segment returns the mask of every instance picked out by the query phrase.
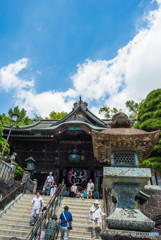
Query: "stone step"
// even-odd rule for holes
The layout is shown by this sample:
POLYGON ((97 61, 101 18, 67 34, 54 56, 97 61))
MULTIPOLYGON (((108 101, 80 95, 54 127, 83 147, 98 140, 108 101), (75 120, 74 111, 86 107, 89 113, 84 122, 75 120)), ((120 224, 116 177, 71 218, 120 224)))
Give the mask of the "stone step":
POLYGON ((25 213, 13 212, 7 213, 6 215, 7 219, 8 217, 15 218, 22 218, 27 219, 25 218, 30 218, 31 214, 31 211, 29 211, 25 213))
MULTIPOLYGON (((14 218, 6 217, 6 216, 0 219, 0 223, 3 222, 11 224, 20 224, 29 226, 30 222, 30 218, 24 218, 26 219, 22 218, 14 218)), ((89 219, 83 219, 83 220, 78 218, 78 219, 73 217, 74 222, 76 222, 78 224, 82 224, 82 222, 88 226, 91 226, 91 220, 89 219)))
MULTIPOLYGON (((79 200, 75 198, 74 199, 72 198, 68 199, 65 199, 65 203, 69 203, 67 204, 74 203, 80 203, 78 204, 82 203, 89 204, 94 204, 94 201, 96 200, 88 201, 90 200, 85 200, 81 199, 79 200)), ((101 201, 101 199, 99 202, 100 205, 101 201)))
POLYGON ((81 224, 76 223, 76 225, 73 221, 72 227, 73 225, 73 230, 77 231, 75 230, 86 232, 90 232, 91 234, 92 230, 92 226, 91 222, 88 226, 88 224, 83 224, 85 225, 81 224))
MULTIPOLYGON (((20 202, 16 202, 18 203, 15 203, 13 207, 16 208, 22 208, 26 209, 26 206, 28 209, 31 205, 31 202, 22 202, 24 203, 20 202)), ((47 206, 48 202, 49 201, 44 201, 44 205, 47 206)))
POLYGON ((91 238, 92 236, 91 232, 86 232, 77 230, 76 232, 74 229, 70 231, 70 236, 74 236, 85 237, 91 238))
MULTIPOLYGON (((12 236, 7 236, 6 234, 2 235, 4 234, 0 235, 0 240, 10 240, 11 238, 12 237, 16 237, 14 235, 12 236)), ((19 240, 26 240, 26 237, 22 237, 21 235, 21 238, 16 238, 19 240)))
POLYGON ((31 213, 32 212, 27 209, 29 208, 24 209, 20 208, 15 208, 17 209, 13 208, 11 210, 10 208, 7 212, 7 214, 14 213, 12 214, 16 213, 25 214, 31 213))
MULTIPOLYGON (((14 208, 10 208, 7 212, 7 214, 13 213, 14 215, 14 213, 25 214, 31 213, 32 212, 27 209, 29 208, 23 209, 25 208, 20 208, 16 207, 18 208, 12 207, 14 208)), ((69 209, 71 213, 86 214, 86 216, 89 212, 89 210, 90 208, 85 209, 83 208, 77 209, 79 208, 74 208, 70 207, 70 209, 69 209)), ((64 209, 65 208, 61 207, 58 212, 60 213, 64 211, 64 209)))
MULTIPOLYGON (((24 194, 23 197, 25 198, 29 198, 35 196, 37 194, 24 194)), ((46 198, 50 198, 51 196, 44 195, 40 195, 45 198, 46 196, 46 198)))
MULTIPOLYGON (((78 236, 71 236, 69 233, 69 240, 90 240, 93 238, 89 237, 91 238, 87 237, 82 236, 84 237, 78 236)), ((58 236, 58 240, 62 239, 60 237, 60 236, 58 236)), ((96 237, 96 239, 100 239, 102 238, 96 237)))
MULTIPOLYGON (((64 200, 67 201, 71 201, 75 200, 76 201, 83 201, 94 202, 95 200, 96 199, 92 199, 78 198, 64 197, 64 200)), ((101 201, 103 199, 100 199, 97 201, 101 201)))
MULTIPOLYGON (((89 209, 86 210, 82 209, 71 209, 70 207, 69 211, 73 214, 87 215, 89 214, 89 209)), ((60 213, 64 212, 64 209, 59 209, 58 213, 59 212, 60 213)))
POLYGON ((30 219, 18 218, 19 219, 15 218, 10 218, 5 216, 1 218, 0 221, 1 222, 6 222, 6 224, 9 223, 13 224, 11 223, 21 224, 19 223, 24 224, 25 224, 29 226, 30 222, 30 219))
POLYGON ((89 209, 92 205, 93 204, 85 203, 75 203, 77 202, 70 203, 62 202, 61 206, 63 207, 68 206, 70 209, 70 206, 79 208, 82 207, 82 208, 86 207, 87 208, 88 207, 89 209))
POLYGON ((20 219, 24 219, 25 220, 30 219, 30 217, 31 213, 25 214, 21 214, 17 213, 19 214, 15 213, 16 214, 9 213, 11 214, 7 213, 6 216, 5 218, 5 216, 1 218, 16 219, 14 218, 20 219))
POLYGON ((6 235, 12 237, 14 236, 19 237, 27 237, 27 235, 28 235, 30 231, 26 231, 20 230, 19 231, 11 229, 4 228, 0 228, 0 235, 6 235))
MULTIPOLYGON (((85 211, 89 211, 89 210, 92 205, 89 206, 85 205, 87 206, 82 206, 78 207, 78 205, 69 205, 69 209, 72 210, 72 209, 75 210, 80 209, 85 211)), ((60 207, 61 210, 64 209, 65 204, 63 202, 60 207)))
POLYGON ((22 224, 24 225, 20 224, 11 223, 7 222, 8 223, 1 221, 0 222, 0 227, 6 229, 4 228, 8 229, 19 230, 30 231, 32 227, 27 224, 22 224))

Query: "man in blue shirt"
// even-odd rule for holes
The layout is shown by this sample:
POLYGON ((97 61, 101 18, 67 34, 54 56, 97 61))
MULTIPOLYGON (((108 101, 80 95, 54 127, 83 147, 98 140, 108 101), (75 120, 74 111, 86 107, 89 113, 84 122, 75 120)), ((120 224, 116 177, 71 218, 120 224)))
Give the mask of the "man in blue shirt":
POLYGON ((67 206, 64 207, 64 212, 60 214, 59 221, 60 226, 61 224, 61 240, 68 240, 69 236, 69 230, 67 226, 67 222, 68 223, 72 226, 72 220, 73 222, 72 215, 68 210, 69 210, 69 207, 67 206))

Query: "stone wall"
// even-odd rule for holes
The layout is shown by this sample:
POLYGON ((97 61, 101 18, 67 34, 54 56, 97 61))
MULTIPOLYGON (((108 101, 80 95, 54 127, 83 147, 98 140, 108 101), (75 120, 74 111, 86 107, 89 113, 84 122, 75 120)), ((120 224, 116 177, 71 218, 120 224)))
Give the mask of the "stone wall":
MULTIPOLYGON (((147 194, 151 196, 150 197, 145 204, 142 205, 140 209, 143 214, 144 214, 151 219, 159 215, 161 215, 161 189, 160 189, 156 187, 150 186, 152 187, 145 187, 142 191, 147 194)), ((159 232, 161 236, 161 225, 159 226, 152 231, 154 232, 159 232)))
POLYGON ((106 212, 107 216, 111 215, 114 211, 116 207, 117 200, 115 200, 113 195, 112 194, 112 189, 110 188, 106 188, 105 192, 106 198, 106 212))
POLYGON ((15 189, 20 183, 17 181, 15 181, 13 185, 10 186, 3 181, 5 180, 0 179, 0 194, 1 198, 3 198, 9 193, 15 189))

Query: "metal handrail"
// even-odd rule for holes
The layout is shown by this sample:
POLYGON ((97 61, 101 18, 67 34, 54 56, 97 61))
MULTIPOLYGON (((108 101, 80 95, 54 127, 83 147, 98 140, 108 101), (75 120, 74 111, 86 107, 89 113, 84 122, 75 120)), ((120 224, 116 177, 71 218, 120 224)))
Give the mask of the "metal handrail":
POLYGON ((3 198, 0 200, 0 210, 4 209, 5 206, 14 199, 15 199, 18 193, 23 192, 24 192, 24 187, 26 183, 27 182, 24 182, 22 183, 12 191, 3 198))
POLYGON ((56 212, 56 208, 58 204, 60 207, 61 199, 62 195, 66 185, 59 185, 59 188, 58 186, 57 190, 54 195, 50 200, 47 206, 45 213, 41 213, 41 214, 38 219, 34 226, 31 230, 26 239, 26 240, 39 239, 40 239, 41 229, 44 225, 45 221, 50 218, 51 214, 56 212))
MULTIPOLYGON (((103 208, 105 214, 106 212, 106 198, 105 193, 105 189, 103 186, 103 208)), ((107 229, 106 228, 106 219, 107 218, 103 217, 103 230, 107 229)))

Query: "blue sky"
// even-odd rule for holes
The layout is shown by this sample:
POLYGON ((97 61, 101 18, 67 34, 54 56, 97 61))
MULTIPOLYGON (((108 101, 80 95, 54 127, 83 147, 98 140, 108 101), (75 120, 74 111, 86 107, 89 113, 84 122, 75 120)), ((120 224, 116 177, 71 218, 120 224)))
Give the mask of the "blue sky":
MULTIPOLYGON (((123 72, 119 73, 121 77, 117 80, 117 76, 110 78, 112 71, 109 65, 117 66, 117 58, 119 54, 132 41, 144 30, 150 31, 152 26, 148 27, 149 19, 144 19, 151 13, 156 11, 159 16, 159 1, 141 0, 55 0, 26 1, 18 0, 13 1, 5 0, 0 0, 0 87, 1 113, 7 113, 8 109, 18 104, 22 107, 25 107, 30 115, 36 113, 45 117, 52 109, 58 111, 69 111, 72 105, 73 101, 77 100, 79 95, 82 95, 84 100, 89 102, 89 106, 94 112, 98 112, 98 108, 104 105, 108 105, 108 99, 111 106, 117 105, 117 102, 112 101, 112 97, 124 90, 124 86, 128 87, 127 79, 123 80, 123 76, 128 75, 123 72), (33 83, 30 86, 20 87, 19 84, 29 81, 33 83), (103 90, 106 85, 110 86, 107 92, 103 90), (101 87, 96 94, 97 85, 101 87), (13 77, 13 82, 9 83, 11 77, 13 77), (10 72, 10 64, 13 64, 10 72), (40 103, 43 98, 43 104, 40 103), (93 69, 91 73, 89 69, 93 69), (9 87, 5 82, 8 82, 9 87), (13 86, 16 81, 18 82, 13 86)), ((146 92, 138 95, 138 99, 145 97, 146 92)), ((135 93, 131 96, 135 99, 135 93)), ((148 90, 152 90, 150 85, 148 90)), ((124 95, 121 99, 125 99, 124 95)))

